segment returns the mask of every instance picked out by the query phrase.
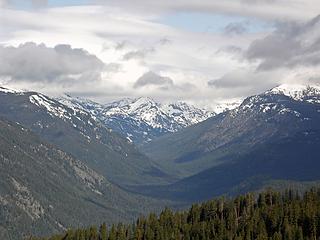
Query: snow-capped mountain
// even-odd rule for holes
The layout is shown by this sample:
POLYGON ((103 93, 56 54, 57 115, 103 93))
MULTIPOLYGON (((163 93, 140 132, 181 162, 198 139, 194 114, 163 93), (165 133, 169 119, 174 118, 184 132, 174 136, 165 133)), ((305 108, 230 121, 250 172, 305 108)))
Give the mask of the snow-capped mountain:
POLYGON ((171 196, 194 200, 198 200, 198 197, 207 198, 223 192, 253 189, 262 187, 266 180, 280 180, 311 181, 320 179, 319 167, 320 129, 320 90, 318 86, 282 85, 260 94, 246 98, 239 107, 215 116, 201 123, 178 132, 161 137, 141 147, 142 151, 148 156, 158 162, 162 169, 181 175, 184 179, 161 191, 157 189, 159 195, 172 194, 171 196))
POLYGON ((60 97, 56 99, 58 101, 66 106, 67 106, 75 111, 80 111, 87 112, 91 114, 93 118, 97 118, 96 117, 99 113, 103 111, 104 107, 103 105, 90 100, 76 97, 72 97, 69 95, 66 94, 62 96, 64 97, 60 97))
MULTIPOLYGON (((194 154, 193 158, 198 158, 224 146, 228 146, 232 144, 237 144, 241 141, 244 141, 243 145, 247 147, 266 141, 271 138, 276 137, 285 136, 301 129, 315 128, 319 125, 320 113, 320 86, 286 85, 280 85, 261 94, 248 97, 236 108, 213 117, 204 122, 189 128, 184 131, 162 137, 146 145, 145 152, 150 152, 149 156, 156 159, 161 158, 162 163, 164 159, 170 161, 174 158, 181 159, 194 154), (185 148, 182 152, 181 148, 185 148), (183 142, 183 145, 178 145, 183 142)), ((200 167, 206 166, 201 163, 200 167)))
POLYGON ((118 186, 122 184, 126 186, 148 182, 159 183, 161 176, 165 176, 146 156, 138 151, 135 146, 117 134, 112 133, 102 124, 92 118, 91 114, 79 108, 71 108, 49 97, 39 93, 0 88, 0 239, 24 239, 31 234, 38 235, 47 235, 62 231, 72 226, 89 225, 93 218, 101 222, 106 220, 110 224, 118 220, 129 221, 148 211, 153 211, 160 206, 160 202, 131 193, 118 186))
POLYGON ((117 184, 134 184, 140 181, 144 181, 141 176, 148 178, 152 181, 154 177, 152 171, 158 170, 150 160, 138 151, 136 147, 126 139, 113 132, 112 129, 107 128, 86 109, 91 107, 90 102, 86 102, 87 104, 86 108, 74 105, 67 105, 43 94, 35 92, 18 91, 2 88, 0 90, 0 116, 10 121, 18 123, 22 126, 32 131, 46 141, 56 146, 80 160, 94 170, 98 172, 117 184))
POLYGON ((212 110, 214 113, 219 114, 227 111, 232 110, 238 107, 242 103, 243 99, 232 99, 231 101, 219 102, 213 106, 212 110))
POLYGON ((122 115, 127 116, 131 116, 135 119, 146 123, 153 128, 157 129, 162 129, 168 132, 174 132, 182 128, 195 124, 204 120, 215 114, 206 110, 197 108, 184 102, 171 103, 167 104, 163 104, 156 102, 150 98, 138 98, 136 99, 128 99, 122 100, 108 104, 106 106, 104 113, 105 116, 117 116, 122 115))
POLYGON ((293 99, 297 101, 306 101, 310 103, 319 103, 320 90, 320 86, 318 85, 300 85, 296 84, 294 85, 284 84, 270 90, 266 92, 266 94, 283 95, 284 95, 293 99))
POLYGON ((104 105, 93 102, 92 101, 78 98, 73 98, 69 96, 64 96, 64 97, 57 99, 62 103, 72 108, 90 112, 93 116, 115 131, 125 136, 129 140, 138 144, 149 141, 164 134, 171 132, 175 132, 181 129, 203 121, 216 114, 213 112, 198 108, 183 102, 162 104, 157 102, 150 98, 123 99, 119 101, 112 102, 104 105))
POLYGON ((286 116, 291 115, 302 120, 307 120, 309 119, 307 115, 303 114, 304 110, 303 108, 297 108, 297 103, 314 104, 320 104, 320 86, 314 85, 313 86, 307 85, 292 85, 284 84, 269 90, 259 95, 252 96, 245 99, 241 105, 230 112, 235 118, 237 114, 243 113, 254 112, 266 114, 273 117, 278 116, 276 114, 286 116))

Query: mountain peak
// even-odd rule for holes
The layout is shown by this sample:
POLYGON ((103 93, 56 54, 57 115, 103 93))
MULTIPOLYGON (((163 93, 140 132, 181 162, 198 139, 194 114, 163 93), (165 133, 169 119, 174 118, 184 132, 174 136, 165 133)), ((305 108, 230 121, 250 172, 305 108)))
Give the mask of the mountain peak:
POLYGON ((299 100, 300 101, 305 99, 303 98, 314 96, 320 96, 320 86, 318 85, 311 85, 293 84, 283 84, 281 85, 276 87, 266 92, 267 94, 271 94, 284 95, 289 97, 295 100, 299 100))
POLYGON ((24 92, 25 91, 13 89, 6 87, 1 87, 0 85, 0 92, 5 93, 16 94, 20 94, 24 92))
POLYGON ((156 100, 155 102, 152 98, 148 97, 140 97, 138 98, 137 98, 133 100, 132 100, 131 104, 134 106, 140 106, 149 105, 154 106, 152 105, 157 105, 156 100))
POLYGON ((107 126, 126 137, 129 141, 133 141, 137 143, 148 142, 154 138, 170 132, 175 132, 185 127, 201 122, 214 115, 214 113, 206 110, 195 107, 184 102, 166 103, 166 104, 158 102, 149 97, 140 97, 138 98, 126 98, 106 104, 89 104, 82 102, 78 98, 70 99, 58 99, 59 101, 72 108, 72 106, 80 108, 91 113, 94 117, 102 122, 107 126))

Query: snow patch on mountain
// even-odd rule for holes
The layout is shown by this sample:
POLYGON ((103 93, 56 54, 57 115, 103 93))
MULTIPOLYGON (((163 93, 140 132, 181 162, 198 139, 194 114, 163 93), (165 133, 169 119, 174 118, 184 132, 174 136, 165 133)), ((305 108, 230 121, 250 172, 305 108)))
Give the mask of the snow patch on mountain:
MULTIPOLYGON (((195 107, 184 102, 168 103, 159 103, 150 98, 139 98, 135 99, 127 99, 107 104, 105 109, 102 115, 108 118, 119 117, 131 119, 133 123, 143 126, 144 125, 151 129, 148 131, 144 131, 147 137, 149 131, 155 129, 164 133, 171 132, 175 132, 181 129, 197 123, 201 122, 214 115, 215 113, 195 107)), ((109 119, 102 119, 105 121, 109 119)))
POLYGON ((213 111, 197 108, 184 102, 168 103, 160 103, 155 101, 151 98, 144 97, 133 99, 127 98, 117 101, 105 104, 99 104, 87 99, 75 98, 67 95, 57 99, 58 101, 72 109, 89 112, 93 117, 127 138, 129 142, 134 142, 138 143, 151 141, 154 138, 170 132, 175 132, 181 129, 203 121, 210 117, 216 115, 213 111))
POLYGON ((231 111, 230 116, 234 118, 239 114, 245 114, 254 112, 259 113, 264 113, 267 117, 282 116, 292 116, 303 121, 311 120, 310 118, 304 115, 303 111, 300 109, 296 109, 294 101, 304 102, 310 104, 320 104, 320 86, 296 85, 290 85, 284 84, 267 91, 261 94, 253 96, 246 98, 240 106, 231 111), (290 97, 290 101, 287 100, 286 97, 290 97), (290 104, 291 100, 294 102, 290 104))
POLYGON ((51 116, 56 116, 60 118, 66 118, 71 119, 71 118, 68 114, 67 110, 64 108, 60 106, 57 106, 57 103, 51 100, 45 96, 41 94, 34 94, 29 97, 30 102, 36 105, 36 106, 45 108, 51 116))
POLYGON ((214 113, 219 114, 227 111, 232 110, 240 106, 243 100, 244 99, 230 99, 232 100, 222 102, 218 102, 212 109, 214 113))
POLYGON ((17 90, 8 88, 0 87, 0 92, 4 93, 15 94, 24 94, 24 91, 20 90, 17 90))
POLYGON ((73 97, 67 94, 65 94, 65 95, 56 99, 58 101, 76 112, 86 113, 90 112, 92 116, 94 119, 96 115, 104 109, 104 106, 100 104, 87 99, 77 98, 79 97, 73 97))
POLYGON ((117 115, 129 116, 137 121, 141 121, 145 123, 154 128, 164 129, 169 132, 173 132, 177 131, 182 128, 201 122, 216 114, 204 109, 197 108, 184 102, 168 103, 163 104, 155 101, 150 98, 138 98, 136 99, 126 99, 111 103, 106 105, 106 108, 103 114, 110 117, 117 115))
MULTIPOLYGON (((270 90, 265 93, 268 94, 273 94, 284 95, 298 101, 303 101, 308 97, 316 96, 320 96, 320 86, 316 85, 307 85, 289 84, 284 84, 270 90)), ((307 99, 309 102, 313 102, 312 99, 307 99)))

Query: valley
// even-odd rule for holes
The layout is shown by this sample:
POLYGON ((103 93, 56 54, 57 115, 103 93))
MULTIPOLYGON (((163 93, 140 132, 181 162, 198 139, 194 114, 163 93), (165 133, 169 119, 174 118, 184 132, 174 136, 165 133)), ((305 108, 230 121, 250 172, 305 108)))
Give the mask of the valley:
POLYGON ((165 206, 177 209, 184 208, 195 202, 199 202, 223 195, 234 196, 252 191, 259 191, 269 187, 281 190, 293 187, 301 190, 316 186, 320 180, 318 157, 318 150, 320 146, 320 89, 315 86, 297 86, 293 87, 279 86, 264 93, 246 98, 238 107, 218 113, 211 113, 181 103, 177 104, 160 105, 150 99, 126 100, 104 105, 78 98, 52 98, 36 92, 18 91, 1 88, 0 94, 1 140, 2 185, 11 187, 3 188, 0 194, 1 211, 6 214, 1 219, 3 231, 0 236, 18 239, 17 228, 19 223, 27 226, 20 233, 26 236, 31 234, 42 235, 62 231, 69 226, 84 226, 105 221, 108 215, 108 225, 118 221, 127 222, 143 214, 153 211, 158 212, 165 206), (148 136, 153 136, 147 142, 140 136, 141 126, 148 125, 148 136), (7 221, 12 223, 11 230, 7 229, 7 221), (159 134, 154 134, 157 128, 164 130, 159 134), (132 134, 131 139, 125 134, 127 130, 132 134))
POLYGON ((0 0, 0 240, 320 240, 320 0, 177 0, 0 0))

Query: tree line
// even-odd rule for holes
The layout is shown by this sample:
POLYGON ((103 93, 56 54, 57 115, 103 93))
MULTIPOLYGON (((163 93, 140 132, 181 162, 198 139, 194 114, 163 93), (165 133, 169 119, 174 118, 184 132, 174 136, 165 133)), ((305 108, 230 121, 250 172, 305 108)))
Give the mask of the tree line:
POLYGON ((147 216, 140 216, 134 224, 125 224, 119 223, 108 227, 105 223, 98 227, 94 226, 84 229, 69 230, 62 234, 53 236, 48 238, 30 238, 33 240, 207 240, 211 239, 224 240, 278 240, 282 239, 287 240, 320 240, 320 189, 311 189, 302 195, 292 190, 288 190, 281 193, 270 190, 265 191, 257 195, 252 193, 242 195, 232 199, 222 198, 216 199, 200 204, 194 204, 189 210, 174 212, 168 208, 164 209, 159 215, 152 213, 147 216))

